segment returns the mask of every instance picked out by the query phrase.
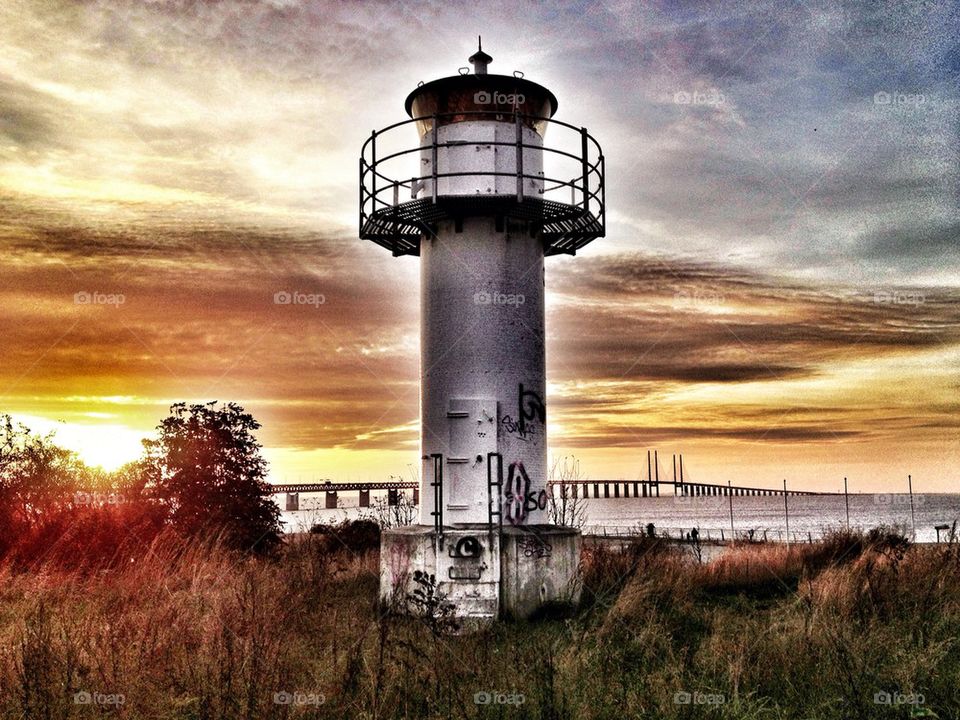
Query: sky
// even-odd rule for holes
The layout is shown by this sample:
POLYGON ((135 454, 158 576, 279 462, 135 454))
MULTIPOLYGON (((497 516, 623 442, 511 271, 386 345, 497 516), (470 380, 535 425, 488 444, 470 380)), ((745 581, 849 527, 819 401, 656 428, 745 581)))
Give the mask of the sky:
POLYGON ((650 2, 511 4, 262 2, 61 2, 7 0, 0 9, 0 409, 108 468, 134 458, 173 402, 235 401, 257 416, 273 481, 410 479, 418 457, 418 259, 400 258, 357 236, 357 157, 370 131, 404 119, 403 100, 418 82, 457 73, 481 35, 496 74, 520 70, 559 97, 558 119, 588 128, 604 147, 607 175, 607 235, 576 255, 547 259, 548 426, 553 457, 575 455, 589 478, 630 479, 645 474, 646 449, 681 454, 693 480, 837 490, 848 475, 853 491, 905 490, 908 472, 920 491, 958 491, 960 477, 960 176, 958 125, 960 9, 953 3, 740 2, 696 5, 650 2), (299 306, 274 303, 281 292, 301 292, 316 300, 299 306))

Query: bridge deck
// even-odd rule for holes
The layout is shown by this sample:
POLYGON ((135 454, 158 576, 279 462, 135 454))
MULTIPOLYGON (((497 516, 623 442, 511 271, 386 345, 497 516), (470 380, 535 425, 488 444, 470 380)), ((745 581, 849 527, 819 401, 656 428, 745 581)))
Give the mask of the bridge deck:
POLYGON ((329 482, 321 483, 272 484, 273 494, 305 492, 327 492, 374 490, 390 490, 413 489, 419 488, 419 483, 413 482, 369 482, 337 483, 329 482))
POLYGON ((573 486, 596 486, 600 487, 621 486, 641 486, 649 490, 654 490, 661 486, 674 489, 675 494, 680 495, 684 493, 691 495, 726 495, 731 494, 741 496, 753 495, 774 496, 801 496, 824 495, 842 495, 842 493, 795 490, 788 490, 750 486, 735 486, 723 484, 696 482, 676 482, 672 480, 601 480, 591 480, 587 479, 561 482, 552 482, 547 484, 554 486, 562 485, 573 486))
MULTIPOLYGON (((574 487, 589 486, 605 487, 605 496, 609 491, 610 486, 620 487, 643 486, 646 491, 651 493, 661 486, 673 489, 676 495, 712 495, 725 496, 729 494, 740 496, 784 496, 839 495, 843 493, 775 489, 745 486, 731 486, 713 483, 704 483, 638 480, 585 480, 581 479, 563 482, 547 482, 551 486, 564 485, 574 487)), ((419 489, 419 483, 399 481, 336 483, 327 481, 320 483, 274 484, 272 488, 274 493, 343 492, 367 490, 388 490, 419 489)), ((631 497, 625 492, 624 497, 631 497)), ((621 497, 617 491, 616 497, 621 497)))

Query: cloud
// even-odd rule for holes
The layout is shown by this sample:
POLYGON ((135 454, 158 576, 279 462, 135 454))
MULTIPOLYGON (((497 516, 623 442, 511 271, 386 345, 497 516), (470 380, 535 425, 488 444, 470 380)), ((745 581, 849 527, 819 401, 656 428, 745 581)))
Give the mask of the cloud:
POLYGON ((822 442, 833 443, 847 441, 862 434, 858 431, 834 430, 808 426, 780 427, 761 427, 724 429, 712 427, 666 427, 604 426, 602 435, 579 435, 562 440, 564 448, 592 448, 643 447, 669 442, 673 443, 691 439, 717 439, 772 443, 770 444, 822 442))
POLYGON ((960 258, 960 219, 955 221, 940 223, 934 222, 923 225, 916 225, 882 230, 866 240, 869 257, 892 261, 901 260, 950 262, 960 258))
POLYGON ((593 378, 668 379, 679 382, 722 382, 788 378, 816 374, 823 365, 859 357, 936 347, 960 341, 960 296, 955 290, 932 288, 899 289, 883 286, 861 289, 796 283, 737 268, 634 254, 575 259, 548 274, 548 289, 559 289, 563 301, 550 307, 551 335, 558 340, 549 350, 560 379, 593 378))
POLYGON ((3 101, 0 107, 0 146, 4 145, 26 150, 57 144, 57 137, 53 130, 53 123, 48 114, 52 108, 44 95, 25 85, 0 78, 0 97, 3 101))
POLYGON ((170 399, 240 399, 265 420, 264 436, 276 448, 409 451, 416 437, 418 330, 416 259, 396 259, 356 237, 357 152, 370 131, 404 118, 401 102, 418 81, 454 73, 474 48, 474 25, 499 72, 519 70, 558 93, 561 120, 587 126, 603 145, 607 164, 608 235, 573 258, 550 259, 547 272, 551 418, 564 442, 599 448, 667 438, 752 444, 866 442, 902 429, 914 441, 941 437, 952 411, 942 408, 960 341, 956 201, 959 184, 954 6, 813 6, 768 2, 678 7, 670 3, 532 4, 464 10, 441 3, 196 2, 44 2, 0 8, 0 285, 0 393, 9 407, 59 418, 114 411, 130 426, 151 427, 170 399), (77 306, 78 291, 123 294, 123 306, 77 306), (323 295, 322 304, 275 304, 277 292, 323 295), (108 398, 119 395, 138 398, 117 410, 108 398), (903 401, 889 396, 896 387, 913 394, 903 401))
MULTIPOLYGON (((264 418, 264 437, 274 447, 403 450, 415 445, 418 398, 419 293, 415 259, 394 259, 368 242, 303 230, 176 224, 148 228, 41 225, 42 216, 21 211, 19 223, 1 229, 7 252, 0 304, 7 335, 0 352, 0 383, 10 404, 32 413, 119 412, 127 421, 154 422, 169 399, 236 399, 264 418), (76 304, 77 292, 123 295, 122 305, 76 304), (140 396, 140 403, 114 408, 111 395, 140 396), (304 302, 277 302, 277 293, 302 294, 304 302), (82 405, 61 399, 85 396, 82 405)), ((549 262, 548 373, 558 390, 550 396, 552 422, 578 429, 574 444, 618 446, 628 441, 616 418, 634 423, 634 434, 658 436, 672 426, 644 427, 643 413, 673 412, 675 437, 736 438, 774 442, 816 439, 810 425, 756 432, 754 412, 738 410, 739 389, 821 382, 845 392, 834 371, 846 363, 954 346, 960 341, 960 299, 954 291, 928 289, 905 305, 891 288, 875 291, 789 282, 744 268, 626 253, 549 262), (731 387, 729 398, 684 399, 684 389, 731 387), (693 407, 711 407, 712 425, 696 421, 693 407)), ((822 431, 830 438, 861 433, 862 413, 822 431)), ((917 417, 936 424, 941 412, 916 405, 917 417)), ((759 401, 779 410, 786 399, 759 401)))

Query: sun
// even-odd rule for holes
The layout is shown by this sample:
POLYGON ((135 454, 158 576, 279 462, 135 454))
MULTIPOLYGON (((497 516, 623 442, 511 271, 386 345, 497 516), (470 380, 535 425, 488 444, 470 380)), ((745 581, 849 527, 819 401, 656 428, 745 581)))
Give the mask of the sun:
POLYGON ((76 436, 76 441, 68 443, 64 436, 63 445, 76 451, 85 464, 92 466, 99 466, 108 471, 112 471, 140 457, 143 449, 141 442, 143 435, 139 432, 122 425, 106 425, 102 426, 77 426, 70 432, 76 436))
POLYGON ((141 441, 145 436, 144 432, 119 423, 83 423, 56 421, 35 416, 18 416, 14 418, 38 434, 53 433, 53 441, 56 445, 75 452, 86 465, 112 471, 141 456, 143 448, 141 441))

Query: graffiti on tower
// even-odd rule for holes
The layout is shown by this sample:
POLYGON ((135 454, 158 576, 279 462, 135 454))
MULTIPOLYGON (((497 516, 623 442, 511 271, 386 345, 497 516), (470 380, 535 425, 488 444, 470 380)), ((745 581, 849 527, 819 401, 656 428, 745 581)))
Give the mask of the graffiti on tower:
POLYGON ((547 491, 542 488, 539 492, 530 489, 531 482, 528 474, 521 460, 510 464, 508 472, 508 476, 503 496, 504 514, 510 523, 514 525, 523 525, 531 511, 545 509, 547 504, 547 491))
POLYGON ((545 405, 540 395, 535 391, 525 389, 521 382, 518 386, 518 401, 517 414, 515 418, 511 415, 505 415, 500 422, 505 432, 523 441, 529 440, 538 430, 537 420, 541 433, 546 421, 545 405))

